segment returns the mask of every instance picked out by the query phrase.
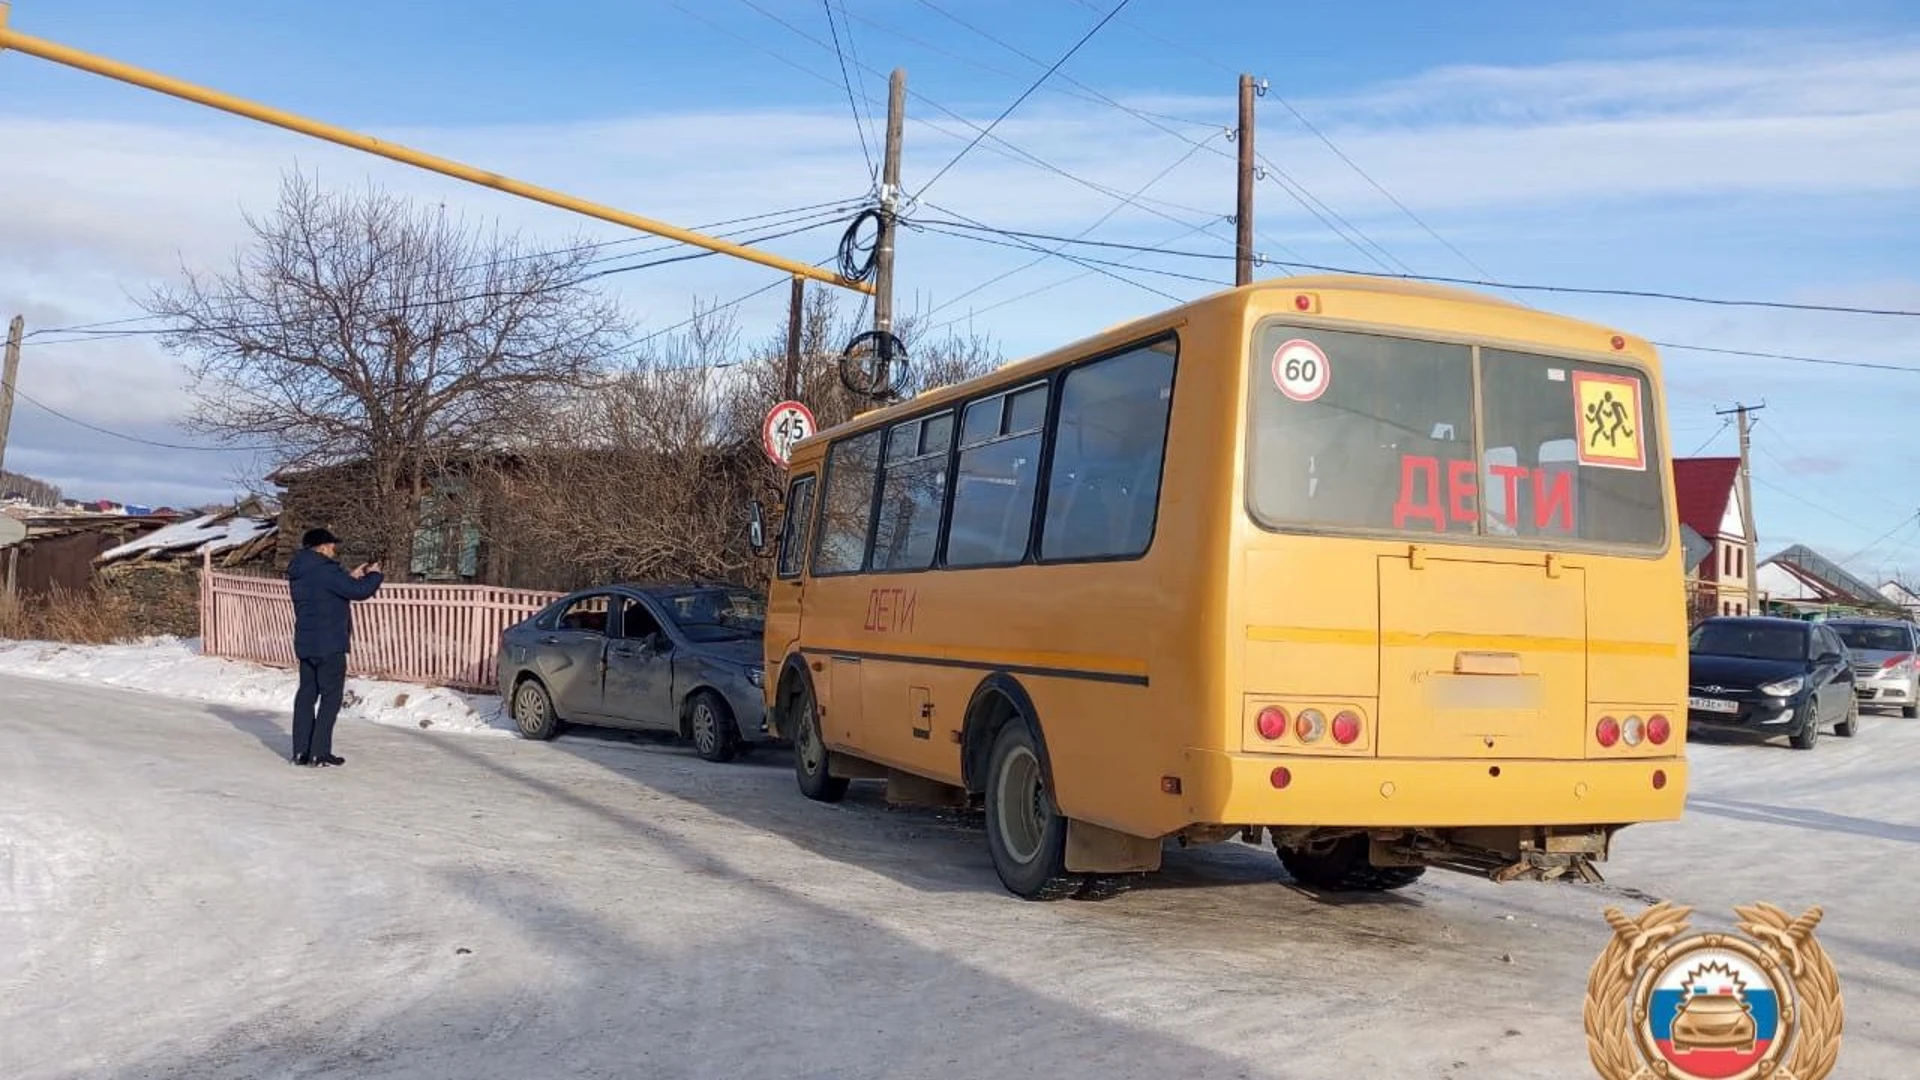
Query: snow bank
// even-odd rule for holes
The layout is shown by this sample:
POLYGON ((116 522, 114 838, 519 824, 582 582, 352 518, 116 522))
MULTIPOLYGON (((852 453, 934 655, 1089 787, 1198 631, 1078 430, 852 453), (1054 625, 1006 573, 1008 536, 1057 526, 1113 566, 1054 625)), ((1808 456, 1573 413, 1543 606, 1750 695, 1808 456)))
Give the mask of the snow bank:
MULTIPOLYGON (((33 642, 0 641, 0 674, 86 683, 146 692, 200 702, 289 714, 297 687, 296 673, 201 655, 198 641, 158 638, 141 643, 109 646, 82 646, 33 642)), ((341 720, 473 734, 512 735, 497 698, 407 684, 354 678, 348 680, 341 720)))

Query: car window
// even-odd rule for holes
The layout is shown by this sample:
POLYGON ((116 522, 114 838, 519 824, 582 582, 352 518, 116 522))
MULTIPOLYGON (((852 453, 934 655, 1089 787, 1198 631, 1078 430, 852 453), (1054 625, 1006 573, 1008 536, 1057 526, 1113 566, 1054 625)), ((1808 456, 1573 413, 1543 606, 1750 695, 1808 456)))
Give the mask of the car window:
POLYGON ((1842 624, 1830 628, 1851 650, 1877 652, 1907 652, 1913 649, 1911 629, 1906 626, 1865 624, 1842 624))
POLYGON ((744 590, 718 587, 708 587, 654 595, 657 601, 682 634, 694 642, 710 643, 758 638, 764 631, 765 606, 763 597, 744 590))
POLYGON ((557 629, 605 635, 607 629, 609 597, 604 594, 595 594, 579 598, 568 604, 561 612, 557 622, 557 629))
POLYGON ((1696 630, 1691 640, 1691 652, 1698 654, 1754 659, 1799 661, 1808 658, 1814 636, 1800 626, 1747 622, 1708 622, 1696 630))
POLYGON ((644 603, 636 599, 628 598, 623 601, 624 607, 621 637, 630 640, 643 640, 659 632, 660 628, 658 621, 644 603))

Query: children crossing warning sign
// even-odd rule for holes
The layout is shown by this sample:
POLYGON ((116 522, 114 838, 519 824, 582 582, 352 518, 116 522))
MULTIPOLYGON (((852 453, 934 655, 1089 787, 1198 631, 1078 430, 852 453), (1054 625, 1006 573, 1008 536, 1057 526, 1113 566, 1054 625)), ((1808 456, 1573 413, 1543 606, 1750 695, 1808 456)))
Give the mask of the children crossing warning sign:
POLYGON ((1580 465, 1645 471, 1647 463, 1641 383, 1635 377, 1595 372, 1575 371, 1572 376, 1576 411, 1576 430, 1580 432, 1577 457, 1580 465))

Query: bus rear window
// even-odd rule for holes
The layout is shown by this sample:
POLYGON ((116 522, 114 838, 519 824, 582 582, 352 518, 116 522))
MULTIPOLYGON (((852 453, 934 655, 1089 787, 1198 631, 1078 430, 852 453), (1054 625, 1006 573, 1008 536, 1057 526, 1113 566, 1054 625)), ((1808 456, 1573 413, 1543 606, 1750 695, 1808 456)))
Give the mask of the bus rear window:
POLYGON ((1533 538, 1656 546, 1665 538, 1662 488, 1645 378, 1628 368, 1489 349, 1479 350, 1480 383, 1476 410, 1475 349, 1467 345, 1340 331, 1269 326, 1262 331, 1250 368, 1252 406, 1248 470, 1250 511, 1263 526, 1402 533, 1533 538))

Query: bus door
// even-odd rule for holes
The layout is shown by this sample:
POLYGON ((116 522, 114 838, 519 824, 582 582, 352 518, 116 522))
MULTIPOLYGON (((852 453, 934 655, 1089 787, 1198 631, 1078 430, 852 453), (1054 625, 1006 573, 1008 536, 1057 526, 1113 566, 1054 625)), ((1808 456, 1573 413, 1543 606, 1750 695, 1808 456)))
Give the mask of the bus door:
MULTIPOLYGON (((767 599, 765 630, 768 643, 776 647, 768 651, 771 657, 787 656, 800 640, 805 586, 805 554, 809 547, 817 478, 814 472, 796 473, 790 480, 783 515, 774 579, 767 599)), ((777 685, 778 672, 771 668, 767 671, 769 685, 777 685)))

